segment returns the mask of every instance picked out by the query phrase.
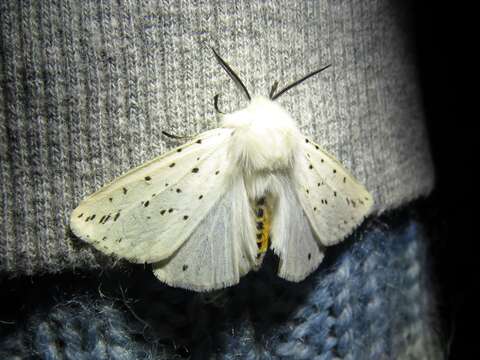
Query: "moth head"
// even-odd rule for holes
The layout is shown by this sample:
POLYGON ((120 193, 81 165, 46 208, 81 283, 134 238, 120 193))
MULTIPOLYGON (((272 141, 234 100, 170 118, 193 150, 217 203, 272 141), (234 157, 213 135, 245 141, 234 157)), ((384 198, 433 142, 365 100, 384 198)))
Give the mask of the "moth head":
POLYGON ((247 106, 238 110, 224 115, 222 125, 229 128, 243 129, 247 128, 251 133, 255 133, 259 141, 264 141, 268 138, 274 135, 275 131, 288 132, 293 132, 297 127, 294 120, 286 110, 278 103, 267 97, 258 95, 251 99, 247 106))
POLYGON ((246 172, 259 171, 272 171, 288 169, 292 164, 301 135, 294 120, 286 110, 277 102, 263 96, 254 96, 246 107, 223 116, 222 127, 233 129, 232 135, 229 140, 228 154, 233 163, 240 164, 242 169, 246 172))
MULTIPOLYGON (((278 81, 274 82, 269 93, 269 99, 273 101, 277 99, 286 92, 296 86, 300 84, 309 78, 325 70, 331 66, 331 64, 329 64, 308 74, 301 78, 282 88, 283 89, 278 90, 278 81)), ((218 54, 215 49, 211 48, 214 54, 216 59, 222 67, 227 73, 230 77, 246 96, 249 101, 252 102, 252 98, 248 90, 237 74, 233 70, 218 54)), ((216 111, 223 114, 223 112, 219 110, 218 104, 219 94, 214 95, 214 106, 216 111)))

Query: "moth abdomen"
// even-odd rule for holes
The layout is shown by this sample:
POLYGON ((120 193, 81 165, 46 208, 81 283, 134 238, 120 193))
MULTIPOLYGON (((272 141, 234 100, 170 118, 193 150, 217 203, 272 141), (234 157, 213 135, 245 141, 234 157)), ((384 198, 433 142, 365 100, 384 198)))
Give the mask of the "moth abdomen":
POLYGON ((258 249, 257 256, 260 256, 265 253, 268 249, 270 241, 271 219, 272 213, 266 198, 262 197, 255 202, 254 207, 255 218, 256 228, 256 240, 258 249))

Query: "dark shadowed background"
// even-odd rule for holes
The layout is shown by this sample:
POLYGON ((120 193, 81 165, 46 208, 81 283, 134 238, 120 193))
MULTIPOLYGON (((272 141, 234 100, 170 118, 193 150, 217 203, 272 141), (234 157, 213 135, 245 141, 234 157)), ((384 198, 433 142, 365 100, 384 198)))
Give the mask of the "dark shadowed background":
POLYGON ((411 4, 414 16, 412 20, 413 37, 416 44, 417 58, 422 92, 436 173, 436 187, 430 198, 424 202, 424 211, 431 225, 433 264, 437 278, 439 307, 443 320, 447 344, 450 359, 478 358, 480 353, 474 325, 478 319, 478 259, 477 246, 478 234, 473 233, 475 210, 478 199, 475 188, 476 166, 474 148, 478 140, 476 125, 479 116, 472 111, 478 101, 478 91, 474 87, 474 74, 478 65, 473 63, 476 56, 469 40, 467 25, 475 22, 469 22, 469 9, 461 8, 446 2, 424 1, 411 4))

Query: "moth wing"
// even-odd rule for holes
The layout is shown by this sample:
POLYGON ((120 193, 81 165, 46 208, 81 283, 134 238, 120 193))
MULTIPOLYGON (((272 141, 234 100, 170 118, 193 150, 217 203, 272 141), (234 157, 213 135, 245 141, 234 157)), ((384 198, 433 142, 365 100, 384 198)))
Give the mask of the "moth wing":
POLYGON ((201 222, 180 248, 173 253, 171 257, 153 265, 154 275, 162 281, 170 285, 198 291, 204 291, 223 288, 238 283, 240 278, 254 267, 257 248, 254 236, 255 232, 254 219, 243 181, 243 176, 235 177, 229 190, 220 197, 217 202, 203 218, 201 222))
POLYGON ((188 143, 177 148, 132 170, 115 180, 81 202, 72 214, 70 222, 73 233, 102 252, 115 255, 139 263, 153 263, 169 257, 190 235, 222 195, 227 191, 229 166, 226 158, 227 154, 226 150, 231 131, 227 129, 215 129, 201 134, 188 143))
POLYGON ((296 160, 293 176, 300 202, 321 244, 328 246, 335 244, 341 241, 353 231, 371 211, 373 203, 372 197, 365 187, 356 180, 335 158, 309 139, 302 144, 300 153, 296 160))
POLYGON ((271 232, 271 247, 274 253, 278 255, 280 260, 279 264, 278 275, 286 280, 299 282, 304 279, 319 266, 324 256, 324 247, 316 240, 315 235, 307 217, 300 204, 293 184, 290 178, 285 176, 280 176, 276 178, 278 182, 277 201, 274 210, 271 232))

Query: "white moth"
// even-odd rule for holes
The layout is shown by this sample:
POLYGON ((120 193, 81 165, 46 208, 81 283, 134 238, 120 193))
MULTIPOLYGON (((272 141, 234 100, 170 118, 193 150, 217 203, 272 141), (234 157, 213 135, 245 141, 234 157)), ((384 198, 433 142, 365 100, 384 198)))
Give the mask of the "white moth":
POLYGON ((372 208, 372 197, 334 157, 300 133, 296 124, 289 114, 274 100, 290 88, 326 68, 318 70, 276 93, 277 82, 273 87, 269 98, 259 96, 252 98, 233 70, 214 52, 217 59, 227 72, 245 92, 250 101, 246 108, 224 115, 221 127, 200 134, 187 143, 126 173, 81 202, 71 215, 71 228, 74 234, 104 253, 127 259, 133 263, 152 263, 155 276, 169 285, 200 291, 223 288, 238 283, 241 276, 260 266, 265 252, 269 247, 280 258, 278 275, 285 279, 298 282, 306 278, 322 261, 325 248, 341 241, 357 227, 372 208))

